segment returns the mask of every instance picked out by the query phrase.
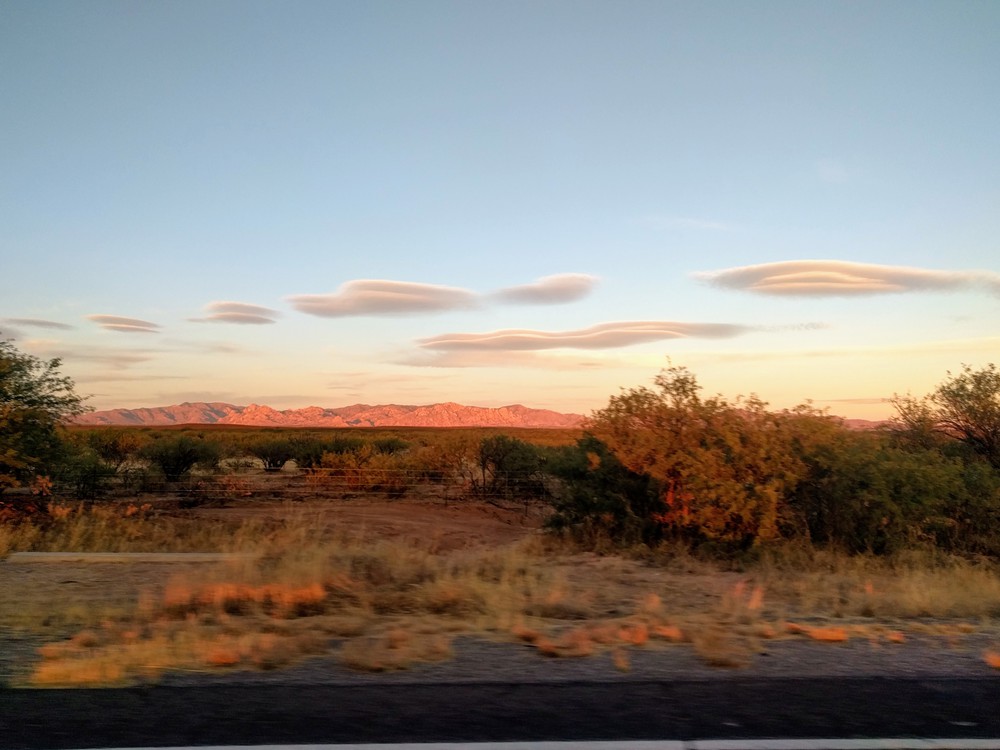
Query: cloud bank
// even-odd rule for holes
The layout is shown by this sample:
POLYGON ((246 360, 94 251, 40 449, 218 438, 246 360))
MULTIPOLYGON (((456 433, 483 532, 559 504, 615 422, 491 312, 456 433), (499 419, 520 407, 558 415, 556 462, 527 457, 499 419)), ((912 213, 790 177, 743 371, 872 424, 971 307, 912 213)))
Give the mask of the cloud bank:
POLYGON ((336 293, 315 295, 293 295, 288 298, 293 307, 301 312, 322 317, 336 317, 374 315, 392 315, 410 313, 428 313, 476 307, 478 295, 466 289, 429 284, 383 280, 355 280, 344 283, 336 293))
POLYGON ((717 286, 773 296, 857 296, 920 291, 941 291, 982 287, 1000 295, 1000 274, 988 271, 947 271, 909 267, 870 264, 831 260, 798 260, 739 267, 697 274, 694 276, 717 286))
POLYGON ((159 333, 160 325, 155 323, 139 319, 124 317, 115 315, 97 314, 87 315, 86 318, 96 323, 104 329, 123 332, 154 333, 159 333))
POLYGON ((470 350, 487 351, 533 351, 562 348, 585 349, 609 349, 668 339, 689 338, 732 338, 753 330, 748 327, 730 324, 692 323, 661 321, 627 321, 600 324, 584 329, 554 332, 524 329, 511 329, 482 333, 451 333, 418 340, 418 344, 425 349, 448 351, 470 350))
POLYGON ((598 281, 597 277, 587 274, 567 273, 543 277, 532 283, 505 288, 495 292, 493 296, 500 301, 517 304, 563 304, 581 299, 591 292, 598 281))
POLYGON ((229 301, 217 301, 209 303, 203 308, 207 314, 202 317, 188 319, 194 322, 219 322, 246 325, 254 325, 273 324, 281 313, 269 308, 248 303, 229 301))

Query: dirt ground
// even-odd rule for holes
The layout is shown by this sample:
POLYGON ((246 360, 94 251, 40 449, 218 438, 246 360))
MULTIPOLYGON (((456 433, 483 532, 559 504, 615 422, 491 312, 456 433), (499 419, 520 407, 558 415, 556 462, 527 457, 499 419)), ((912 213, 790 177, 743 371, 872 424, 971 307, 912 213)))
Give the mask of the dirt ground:
POLYGON ((274 519, 289 512, 322 518, 332 531, 345 531, 365 537, 388 539, 435 540, 437 552, 480 546, 495 547, 516 542, 538 532, 545 518, 538 508, 508 507, 477 501, 445 502, 441 500, 403 499, 394 500, 358 498, 340 501, 303 501, 290 506, 271 502, 257 502, 222 508, 196 508, 189 511, 196 519, 263 520, 274 519))
MULTIPOLYGON (((38 660, 39 646, 66 638, 99 622, 129 615, 143 597, 159 599, 170 576, 195 571, 191 563, 134 561, 117 563, 14 562, 0 560, 0 684, 21 682, 38 660)), ((160 511, 205 521, 273 521, 292 513, 320 524, 332 534, 367 540, 415 540, 430 551, 444 553, 503 548, 538 538, 545 518, 542 508, 513 505, 506 508, 483 502, 449 502, 439 499, 356 499, 344 500, 306 500, 294 503, 254 499, 218 507, 176 508, 176 501, 166 501, 160 511)), ((562 552, 544 556, 543 563, 566 595, 557 602, 556 611, 537 615, 555 619, 557 627, 576 627, 575 622, 612 621, 633 616, 654 593, 677 621, 695 624, 703 620, 710 628, 713 617, 727 618, 727 597, 735 590, 752 591, 753 581, 743 574, 698 567, 652 565, 637 559, 584 553, 562 552)), ((975 641, 967 660, 970 669, 983 669, 981 643, 999 643, 996 623, 979 623, 974 632, 946 640, 934 636, 930 641, 945 647, 975 641)), ((809 613, 789 612, 781 603, 766 602, 760 616, 773 624, 809 613)), ((855 637, 849 649, 859 664, 871 656, 861 645, 867 638, 855 637)), ((908 652, 914 664, 921 659, 913 650, 917 641, 908 634, 908 652)), ((925 627, 913 635, 929 639, 932 632, 925 627)), ((762 645, 752 638, 742 645, 759 650, 762 645)), ((837 650, 838 646, 816 644, 812 648, 837 650)), ((675 659, 664 668, 676 669, 675 659)))

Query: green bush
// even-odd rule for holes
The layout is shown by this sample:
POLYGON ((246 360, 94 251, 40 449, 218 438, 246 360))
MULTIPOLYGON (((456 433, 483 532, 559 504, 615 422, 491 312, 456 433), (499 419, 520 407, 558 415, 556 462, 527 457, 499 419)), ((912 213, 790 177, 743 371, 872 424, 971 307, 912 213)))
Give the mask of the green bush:
POLYGON ((56 488, 68 492, 77 499, 96 499, 109 491, 116 471, 91 450, 84 450, 71 455, 62 462, 56 474, 56 488))
POLYGON ((543 481, 541 453, 537 447, 521 440, 504 435, 496 435, 480 440, 476 466, 472 473, 472 489, 477 496, 487 499, 526 499, 543 497, 547 492, 543 481))
POLYGON ((575 445, 549 449, 546 470, 559 480, 553 498, 554 512, 547 521, 547 528, 572 535, 577 541, 585 544, 609 539, 625 544, 641 543, 654 544, 663 537, 663 525, 655 518, 665 511, 659 484, 648 475, 633 472, 624 467, 603 442, 588 434, 575 445))
POLYGON ((176 482, 186 475, 197 465, 207 468, 215 468, 218 464, 221 454, 220 446, 213 441, 183 434, 177 435, 168 433, 168 436, 156 440, 143 448, 141 455, 161 471, 167 481, 176 482))
POLYGON ((85 433, 84 441, 107 465, 117 472, 130 461, 138 457, 141 451, 148 441, 142 434, 134 430, 117 428, 89 430, 85 433))
POLYGON ((265 471, 270 472, 280 471, 288 461, 296 457, 296 449, 291 440, 278 437, 270 438, 266 437, 254 440, 246 444, 244 448, 246 453, 259 459, 263 464, 265 471))

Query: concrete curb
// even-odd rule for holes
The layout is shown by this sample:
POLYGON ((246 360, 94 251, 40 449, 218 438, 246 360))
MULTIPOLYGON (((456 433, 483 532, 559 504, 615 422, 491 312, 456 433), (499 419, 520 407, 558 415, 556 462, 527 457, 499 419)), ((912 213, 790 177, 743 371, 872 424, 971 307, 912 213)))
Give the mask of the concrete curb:
MULTIPOLYGON (((655 741, 572 741, 510 742, 402 743, 229 746, 200 747, 196 750, 571 750, 578 747, 587 750, 1000 750, 1000 739, 934 739, 900 738, 846 739, 824 739, 702 740, 685 741, 671 740, 655 741)), ((189 747, 156 748, 156 750, 195 750, 189 747)), ((122 748, 116 750, 144 750, 140 748, 122 748)))

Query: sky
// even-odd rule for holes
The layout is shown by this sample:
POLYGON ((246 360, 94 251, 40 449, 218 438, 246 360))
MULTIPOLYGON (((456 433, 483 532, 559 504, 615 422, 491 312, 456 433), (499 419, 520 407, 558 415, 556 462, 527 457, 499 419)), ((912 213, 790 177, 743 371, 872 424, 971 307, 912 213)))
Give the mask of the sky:
POLYGON ((289 408, 360 403, 523 405, 588 414, 625 388, 647 385, 666 366, 688 367, 709 395, 757 395, 778 410, 808 401, 837 415, 873 419, 889 417, 893 394, 927 394, 951 372, 1000 360, 1000 2, 981 2, 714 2, 543 0, 190 1, 144 2, 3 0, 0 11, 0 335, 34 357, 57 357, 94 409, 215 401, 289 408))

